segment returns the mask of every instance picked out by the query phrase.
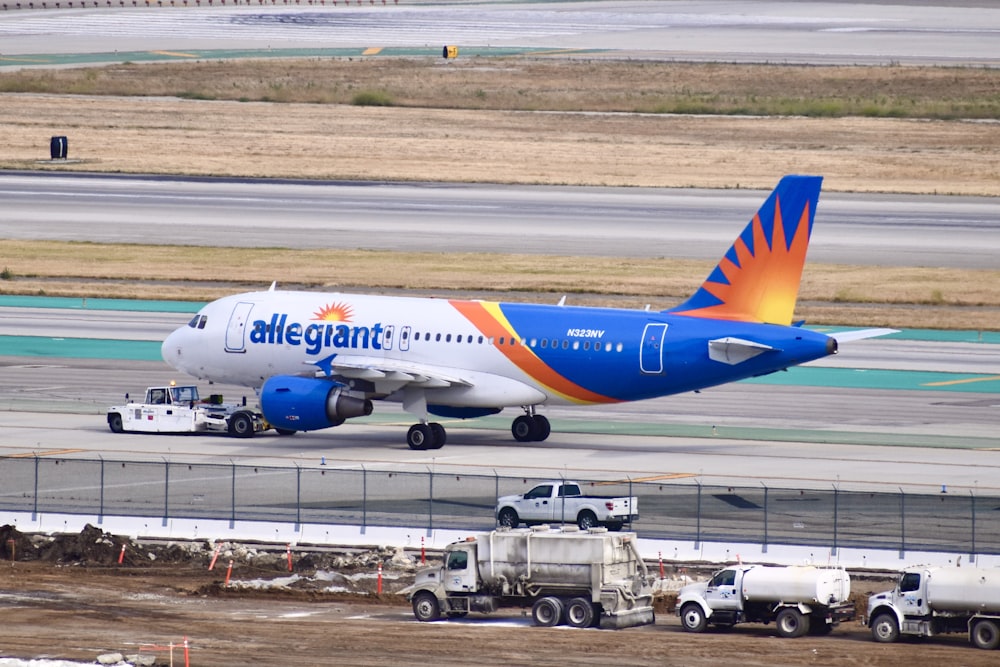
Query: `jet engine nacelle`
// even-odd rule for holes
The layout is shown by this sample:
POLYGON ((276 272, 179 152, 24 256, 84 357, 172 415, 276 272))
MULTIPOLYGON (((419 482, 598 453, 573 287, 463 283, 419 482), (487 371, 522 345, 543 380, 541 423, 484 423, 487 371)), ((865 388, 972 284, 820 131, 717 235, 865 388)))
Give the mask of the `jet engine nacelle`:
POLYGON ((328 380, 290 376, 273 376, 263 383, 260 394, 261 410, 266 420, 275 428, 296 431, 309 431, 340 425, 347 419, 372 414, 373 407, 370 400, 347 395, 343 386, 328 380))

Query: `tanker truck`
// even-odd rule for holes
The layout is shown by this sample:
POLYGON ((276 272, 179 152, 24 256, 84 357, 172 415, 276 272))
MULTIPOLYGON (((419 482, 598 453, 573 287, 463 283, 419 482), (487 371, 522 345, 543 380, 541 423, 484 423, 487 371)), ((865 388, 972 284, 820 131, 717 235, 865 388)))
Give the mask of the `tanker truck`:
POLYGON ((704 632, 709 624, 722 628, 728 628, 742 622, 775 623, 778 634, 783 637, 798 637, 808 633, 816 635, 828 634, 839 622, 855 618, 855 608, 849 601, 850 577, 843 569, 796 566, 781 567, 739 564, 718 570, 709 581, 689 584, 678 592, 677 610, 684 630, 691 632, 704 632))
POLYGON ((869 596, 867 616, 873 639, 878 642, 896 642, 902 634, 929 637, 947 633, 968 633, 970 643, 981 649, 996 649, 1000 644, 1000 569, 982 569, 952 566, 932 567, 917 566, 903 569, 893 590, 869 596))
POLYGON ((502 607, 530 608, 533 622, 538 626, 555 626, 563 623, 573 627, 623 628, 654 623, 655 618, 652 604, 652 580, 636 548, 636 533, 608 533, 606 528, 597 527, 581 532, 575 525, 552 529, 544 525, 525 529, 500 528, 491 532, 450 544, 445 548, 442 565, 423 569, 417 573, 414 584, 404 591, 412 605, 414 616, 421 621, 434 621, 443 617, 460 618, 471 612, 490 613, 502 607))

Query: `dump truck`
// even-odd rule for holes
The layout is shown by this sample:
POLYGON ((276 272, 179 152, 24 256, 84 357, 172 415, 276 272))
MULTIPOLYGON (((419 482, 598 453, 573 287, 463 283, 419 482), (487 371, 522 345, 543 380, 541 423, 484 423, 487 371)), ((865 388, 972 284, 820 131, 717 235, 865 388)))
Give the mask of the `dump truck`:
POLYGON ((768 566, 741 564, 718 570, 709 581, 690 584, 679 591, 677 609, 684 631, 703 632, 709 624, 726 629, 742 622, 767 623, 774 621, 779 636, 793 638, 808 634, 820 635, 828 633, 841 622, 855 618, 855 607, 850 601, 850 576, 844 569, 807 566, 768 566))
POLYGON ((225 403, 221 395, 215 394, 202 400, 196 385, 172 385, 147 387, 143 403, 132 403, 126 393, 126 404, 110 407, 107 411, 107 422, 111 431, 115 433, 129 432, 152 433, 193 433, 212 432, 229 434, 234 437, 246 438, 269 428, 262 415, 247 406, 245 397, 240 403, 225 403))
POLYGON ((636 496, 593 496, 584 494, 579 483, 567 481, 553 481, 539 484, 523 494, 503 496, 499 498, 495 509, 498 526, 516 528, 521 522, 527 525, 550 524, 555 522, 566 523, 576 523, 582 531, 600 525, 612 530, 620 530, 625 523, 638 520, 638 502, 636 496))
POLYGON ((916 566, 903 569, 893 590, 871 595, 868 600, 867 619, 874 640, 878 642, 895 642, 903 635, 929 637, 949 633, 967 633, 970 642, 978 648, 990 650, 1000 647, 1000 569, 951 566, 916 566))
POLYGON ((654 623, 655 617, 652 602, 652 579, 636 547, 636 535, 630 532, 610 533, 602 526, 581 532, 575 525, 552 529, 546 525, 531 528, 513 529, 502 528, 450 544, 445 549, 441 566, 422 569, 405 592, 412 605, 414 615, 420 622, 463 617, 471 612, 492 613, 503 607, 530 608, 533 623, 538 626, 568 625, 574 627, 623 628, 654 623))

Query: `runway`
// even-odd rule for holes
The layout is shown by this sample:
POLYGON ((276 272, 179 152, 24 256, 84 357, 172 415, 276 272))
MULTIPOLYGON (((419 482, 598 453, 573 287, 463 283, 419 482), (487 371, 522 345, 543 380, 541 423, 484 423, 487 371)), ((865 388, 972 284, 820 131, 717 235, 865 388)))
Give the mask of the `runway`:
POLYGON ((379 5, 338 3, 324 6, 209 6, 192 7, 122 7, 5 12, 0 28, 4 49, 0 65, 20 67, 74 62, 63 54, 102 54, 99 61, 184 60, 211 57, 247 57, 235 50, 258 50, 257 57, 309 55, 374 56, 384 51, 399 56, 399 49, 418 49, 421 55, 440 54, 443 45, 458 45, 463 55, 507 48, 542 54, 671 59, 690 61, 849 64, 999 65, 994 43, 1000 31, 1000 12, 993 2, 963 3, 962 7, 921 2, 712 2, 705 0, 645 2, 610 0, 587 2, 486 3, 470 2, 428 3, 404 0, 379 5))
MULTIPOLYGON (((0 194, 5 206, 3 234, 5 238, 114 243, 141 239, 142 243, 241 247, 344 248, 432 252, 491 252, 595 256, 717 259, 768 194, 757 190, 594 188, 413 183, 304 182, 22 173, 1 173, 0 194)), ((1000 267, 1000 201, 991 198, 822 193, 809 251, 809 262, 860 265, 930 266, 993 269, 1000 267)), ((275 278, 262 266, 262 286, 275 278)))

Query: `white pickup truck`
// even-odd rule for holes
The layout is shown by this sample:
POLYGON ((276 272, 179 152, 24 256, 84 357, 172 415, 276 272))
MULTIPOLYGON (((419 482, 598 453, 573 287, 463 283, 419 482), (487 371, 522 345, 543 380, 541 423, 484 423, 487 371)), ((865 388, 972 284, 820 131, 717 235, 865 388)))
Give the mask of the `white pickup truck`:
POLYGON ((498 525, 513 528, 522 523, 530 525, 556 522, 560 523, 575 522, 583 531, 599 525, 615 531, 620 530, 624 524, 639 519, 637 497, 610 497, 584 495, 578 482, 547 482, 536 486, 526 493, 498 498, 496 513, 498 525))

